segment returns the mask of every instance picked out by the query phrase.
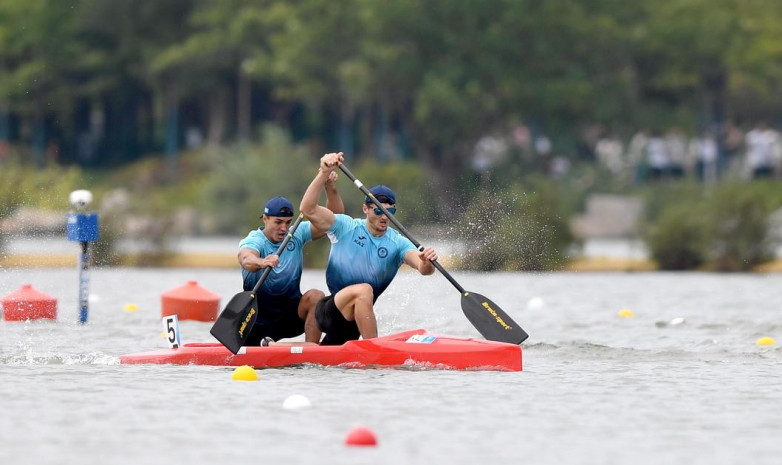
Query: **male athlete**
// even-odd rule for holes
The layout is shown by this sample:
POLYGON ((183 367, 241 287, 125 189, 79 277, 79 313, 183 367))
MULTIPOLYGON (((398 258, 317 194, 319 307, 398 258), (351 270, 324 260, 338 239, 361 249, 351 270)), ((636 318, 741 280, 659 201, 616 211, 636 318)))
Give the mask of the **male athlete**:
MULTIPOLYGON (((311 289, 302 295, 300 288, 304 245, 313 240, 323 237, 325 233, 316 231, 309 221, 302 221, 280 257, 275 254, 293 221, 293 204, 285 197, 273 197, 266 202, 262 218, 263 226, 250 232, 240 243, 238 257, 242 270, 244 291, 252 290, 266 268, 271 266, 272 270, 262 285, 257 296, 259 315, 247 338, 244 345, 269 345, 270 342, 305 334, 305 342, 319 343, 321 335, 314 318, 314 306, 325 295, 321 290, 311 289)), ((344 206, 335 186, 337 174, 333 173, 325 184, 328 208, 338 213, 344 212, 344 206)))
MULTIPOLYGON (((332 244, 326 274, 327 284, 331 295, 323 298, 317 303, 315 314, 318 328, 326 334, 321 345, 337 345, 361 337, 365 339, 377 337, 377 325, 373 304, 391 282, 403 261, 423 275, 430 275, 436 271, 431 261, 437 259, 435 251, 429 247, 419 252, 411 242, 394 229, 388 227, 389 218, 366 197, 363 207, 364 218, 352 218, 318 205, 319 195, 330 176, 344 160, 343 153, 329 153, 321 158, 319 171, 303 196, 299 210, 310 220, 314 231, 328 234, 332 244)), ((379 185, 369 189, 378 201, 393 215, 396 211, 396 198, 392 190, 385 186, 379 185)))

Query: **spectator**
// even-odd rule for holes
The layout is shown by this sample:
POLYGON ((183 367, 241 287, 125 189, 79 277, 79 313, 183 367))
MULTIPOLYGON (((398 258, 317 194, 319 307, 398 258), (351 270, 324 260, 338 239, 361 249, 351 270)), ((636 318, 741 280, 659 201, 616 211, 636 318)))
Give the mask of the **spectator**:
POLYGON ((778 132, 770 128, 765 121, 759 121, 752 130, 748 132, 745 139, 746 149, 746 162, 751 179, 767 178, 773 176, 780 159, 780 137, 778 132))
POLYGON ((683 131, 677 127, 671 127, 664 137, 665 149, 669 159, 669 173, 672 178, 679 178, 683 177, 686 171, 690 171, 688 164, 687 141, 683 131))
POLYGON ((654 130, 646 145, 646 162, 648 166, 650 179, 655 180, 663 179, 667 177, 671 166, 671 162, 665 142, 659 131, 654 130))
POLYGON ((602 138, 596 144, 595 150, 598 161, 604 166, 613 174, 617 176, 623 172, 625 165, 623 157, 623 149, 621 141, 614 135, 610 135, 610 136, 602 138))
POLYGON ((641 129, 631 138, 628 149, 628 161, 632 170, 634 170, 635 182, 638 183, 645 181, 647 175, 645 162, 644 162, 648 137, 646 129, 641 129))
POLYGON ((740 156, 743 148, 745 136, 741 129, 734 123, 730 122, 724 126, 722 137, 723 145, 723 155, 719 160, 719 172, 724 175, 738 174, 740 172, 741 158, 740 156))
POLYGON ((691 158, 694 160, 696 174, 700 180, 710 183, 716 182, 717 176, 718 146, 715 135, 712 131, 706 130, 700 136, 692 139, 689 150, 691 158))

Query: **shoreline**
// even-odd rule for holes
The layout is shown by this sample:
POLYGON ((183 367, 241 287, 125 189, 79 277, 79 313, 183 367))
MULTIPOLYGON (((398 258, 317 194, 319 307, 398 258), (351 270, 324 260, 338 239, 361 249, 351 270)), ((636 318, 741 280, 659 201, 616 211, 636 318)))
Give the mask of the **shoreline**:
MULTIPOLYGON (((236 237, 182 237, 173 239, 171 249, 163 254, 156 254, 141 241, 122 241, 118 243, 114 255, 117 263, 111 266, 143 268, 193 268, 238 269, 236 249, 238 243, 236 237)), ((584 242, 578 250, 573 250, 569 261, 556 271, 563 272, 618 272, 649 272, 658 271, 658 266, 649 256, 645 246, 638 239, 630 238, 619 239, 593 238, 584 242)), ((77 268, 79 256, 79 245, 60 236, 44 235, 21 236, 17 235, 8 239, 0 251, 0 269, 61 268, 77 268)), ((463 244, 426 236, 426 242, 443 254, 439 261, 446 269, 458 269, 459 257, 463 255, 463 244)), ((782 252, 778 258, 755 267, 751 272, 760 273, 782 273, 782 252)), ((93 256, 93 263, 102 261, 93 256)))
MULTIPOLYGON (((236 254, 218 253, 206 253, 184 252, 158 258, 153 261, 145 258, 140 254, 121 254, 119 263, 115 266, 161 268, 206 268, 227 269, 238 268, 236 254)), ((583 257, 574 259, 565 265, 561 271, 568 272, 649 272, 658 270, 657 265, 651 260, 639 258, 593 257, 583 257)), ((16 254, 0 254, 0 269, 61 268, 77 267, 78 258, 77 254, 53 253, 41 254, 25 253, 16 254)), ((757 266, 752 272, 759 273, 782 273, 782 259, 777 259, 757 266)), ((439 260, 447 268, 453 265, 446 260, 439 260)))

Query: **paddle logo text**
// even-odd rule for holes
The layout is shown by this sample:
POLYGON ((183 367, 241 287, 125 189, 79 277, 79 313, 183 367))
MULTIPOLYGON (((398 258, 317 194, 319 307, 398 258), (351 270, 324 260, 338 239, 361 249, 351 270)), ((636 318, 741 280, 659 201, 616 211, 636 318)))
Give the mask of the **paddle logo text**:
POLYGON ((505 330, 510 330, 513 328, 507 324, 490 305, 487 301, 482 301, 482 305, 496 320, 505 330))
POLYGON ((244 332, 252 317, 256 312, 256 309, 251 307, 251 309, 242 323, 239 330, 239 336, 242 337, 244 332))

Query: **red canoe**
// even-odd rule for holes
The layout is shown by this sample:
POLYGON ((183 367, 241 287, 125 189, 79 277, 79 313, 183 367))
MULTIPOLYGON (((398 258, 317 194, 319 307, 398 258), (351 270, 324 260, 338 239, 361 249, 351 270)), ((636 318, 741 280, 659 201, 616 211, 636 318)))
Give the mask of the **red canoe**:
POLYGON ((353 368, 380 367, 399 367, 471 370, 522 371, 522 351, 519 345, 483 340, 432 335, 421 329, 366 340, 350 341, 340 346, 275 345, 268 347, 242 347, 236 356, 219 343, 197 343, 185 344, 179 349, 164 349, 120 356, 121 364, 169 364, 192 365, 234 366, 248 365, 257 368, 281 367, 305 364, 312 364, 353 368))

